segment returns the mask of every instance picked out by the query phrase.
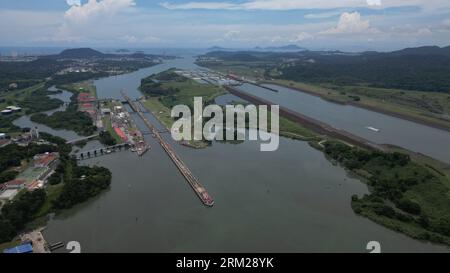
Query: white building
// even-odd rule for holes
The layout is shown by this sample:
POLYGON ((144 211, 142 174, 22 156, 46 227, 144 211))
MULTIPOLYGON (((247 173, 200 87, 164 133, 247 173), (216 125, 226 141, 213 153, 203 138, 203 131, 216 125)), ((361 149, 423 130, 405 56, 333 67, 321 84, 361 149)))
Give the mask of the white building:
POLYGON ((0 194, 0 200, 6 201, 10 201, 11 200, 17 195, 18 191, 17 189, 8 189, 4 191, 0 194))

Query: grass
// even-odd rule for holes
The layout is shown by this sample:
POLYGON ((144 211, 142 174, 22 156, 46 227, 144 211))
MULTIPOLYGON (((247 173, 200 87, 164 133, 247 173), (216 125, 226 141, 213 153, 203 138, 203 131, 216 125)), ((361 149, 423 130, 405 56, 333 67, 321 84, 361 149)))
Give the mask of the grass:
MULTIPOLYGON (((1 103, 0 104, 0 110, 4 110, 7 106, 13 105, 17 105, 20 101, 23 101, 26 97, 30 95, 35 91, 40 89, 44 87, 44 83, 39 83, 39 84, 23 89, 11 91, 6 94, 6 95, 0 97, 6 101, 1 103)), ((22 111, 23 114, 26 111, 22 111)))
POLYGON ((106 129, 116 141, 118 144, 122 143, 122 139, 119 137, 115 131, 112 126, 111 119, 108 117, 104 117, 103 120, 103 124, 106 129))
POLYGON ((274 83, 278 83, 300 89, 317 95, 327 100, 339 103, 347 103, 351 102, 361 106, 401 115, 426 123, 430 123, 445 127, 450 128, 450 120, 444 118, 443 115, 449 115, 450 111, 450 94, 434 92, 408 91, 393 89, 374 88, 363 86, 348 86, 342 87, 314 85, 284 80, 275 80, 274 83), (351 96, 356 96, 361 99, 356 101, 351 96))
POLYGON ((96 87, 93 82, 94 81, 81 81, 83 82, 79 82, 70 84, 62 85, 61 88, 75 93, 82 92, 86 92, 91 94, 92 96, 97 97, 97 94, 96 87))
POLYGON ((170 115, 171 112, 169 108, 163 105, 159 100, 159 98, 153 97, 149 98, 148 98, 143 102, 147 109, 149 109, 160 121, 167 128, 171 128, 174 122, 170 115))
POLYGON ((210 68, 210 69, 218 71, 225 74, 234 74, 252 79, 256 79, 263 78, 265 73, 265 70, 264 66, 268 64, 265 62, 251 62, 243 64, 239 62, 225 61, 220 62, 208 62, 200 63, 200 65, 210 68))
POLYGON ((50 185, 46 188, 47 196, 47 197, 40 209, 36 212, 35 217, 36 218, 42 217, 45 216, 52 211, 53 207, 53 202, 58 198, 62 191, 63 187, 63 183, 61 183, 57 185, 50 185))

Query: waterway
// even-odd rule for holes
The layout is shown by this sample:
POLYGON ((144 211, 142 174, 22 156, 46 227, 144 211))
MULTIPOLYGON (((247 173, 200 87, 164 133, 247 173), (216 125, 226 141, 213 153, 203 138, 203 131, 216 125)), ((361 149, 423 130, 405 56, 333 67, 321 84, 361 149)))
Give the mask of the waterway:
MULTIPOLYGON (((53 129, 49 127, 39 123, 32 122, 29 115, 25 115, 13 121, 13 124, 22 128, 35 128, 37 127, 39 131, 49 133, 53 135, 61 137, 67 140, 79 139, 83 137, 72 131, 63 129, 59 130, 53 129)), ((50 115, 58 111, 65 111, 67 103, 70 103, 70 99, 72 95, 72 93, 65 90, 60 90, 63 92, 52 95, 48 97, 59 99, 65 103, 59 108, 48 111, 42 112, 48 115, 50 115)), ((58 89, 52 87, 47 90, 51 91, 55 91, 58 89)))
MULTIPOLYGON (((113 175, 111 188, 99 196, 51 219, 44 234, 46 241, 53 242, 79 241, 83 252, 323 252, 367 252, 366 245, 369 241, 379 241, 384 252, 440 252, 450 250, 444 247, 421 242, 387 229, 353 213, 349 203, 353 194, 361 195, 368 192, 367 186, 349 175, 341 167, 332 165, 322 153, 312 148, 305 142, 281 138, 279 151, 267 153, 260 152, 260 143, 248 141, 238 145, 221 143, 215 143, 207 149, 195 150, 170 142, 195 175, 215 200, 215 206, 209 209, 203 205, 159 145, 151 136, 145 136, 153 148, 141 158, 130 152, 123 152, 83 161, 83 164, 104 166, 110 169, 113 175)), ((120 98, 120 90, 125 89, 132 98, 141 96, 137 89, 141 78, 173 67, 184 68, 196 68, 192 58, 180 59, 125 75, 96 80, 97 92, 100 98, 120 98)), ((152 115, 148 114, 150 121, 162 127, 152 115)), ((144 128, 143 122, 134 115, 138 126, 144 128)), ((234 97, 219 98, 218 102, 227 102, 234 97)), ((89 144, 85 149, 92 148, 95 144, 89 144)), ((169 134, 163 134, 169 140, 169 134)))
POLYGON ((378 144, 391 144, 424 154, 450 164, 450 132, 430 127, 409 121, 349 105, 343 105, 327 101, 315 96, 288 88, 274 85, 264 85, 279 91, 275 92, 250 84, 245 84, 237 88, 247 93, 264 99, 320 121, 330 125, 337 129, 341 129, 378 144), (373 127, 381 130, 377 132, 368 129, 367 127, 373 127))

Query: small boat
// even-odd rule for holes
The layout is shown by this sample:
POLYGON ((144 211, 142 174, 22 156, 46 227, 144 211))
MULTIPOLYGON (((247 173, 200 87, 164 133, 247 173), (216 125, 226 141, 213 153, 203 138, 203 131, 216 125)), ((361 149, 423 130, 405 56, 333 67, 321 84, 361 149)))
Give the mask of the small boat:
POLYGON ((381 130, 373 127, 365 127, 368 129, 375 132, 379 132, 381 130))

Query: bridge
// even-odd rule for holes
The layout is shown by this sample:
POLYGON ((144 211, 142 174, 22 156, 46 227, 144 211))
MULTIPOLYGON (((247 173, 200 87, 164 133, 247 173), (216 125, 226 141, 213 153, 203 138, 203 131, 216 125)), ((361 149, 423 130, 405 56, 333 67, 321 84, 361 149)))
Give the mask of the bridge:
POLYGON ((81 160, 85 160, 93 158, 110 154, 114 152, 124 151, 130 148, 132 146, 131 145, 127 143, 122 143, 124 144, 120 144, 112 146, 101 148, 99 148, 87 151, 80 152, 72 155, 75 159, 79 161, 81 160))
POLYGON ((159 131, 154 127, 143 113, 141 109, 142 105, 137 105, 128 97, 124 91, 121 91, 122 95, 127 101, 130 106, 140 117, 144 122, 149 129, 167 154, 176 166, 197 195, 204 205, 211 207, 214 205, 214 200, 210 196, 203 185, 202 186, 196 177, 195 177, 187 166, 180 158, 173 149, 161 136, 159 131))
POLYGON ((72 140, 65 142, 68 144, 73 144, 78 142, 85 141, 92 139, 93 139, 99 136, 99 133, 89 136, 77 139, 72 140))

